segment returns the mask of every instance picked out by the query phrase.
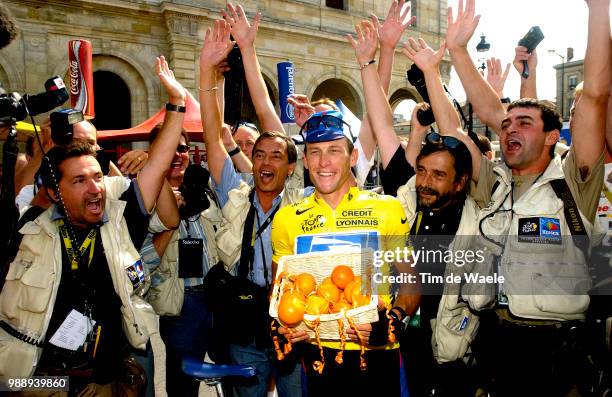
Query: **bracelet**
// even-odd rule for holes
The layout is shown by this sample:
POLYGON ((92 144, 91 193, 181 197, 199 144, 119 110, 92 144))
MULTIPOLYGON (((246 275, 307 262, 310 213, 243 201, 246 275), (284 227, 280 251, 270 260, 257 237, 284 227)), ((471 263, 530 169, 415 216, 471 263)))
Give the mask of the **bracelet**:
POLYGON ((362 65, 360 65, 360 69, 362 70, 366 68, 368 66, 375 63, 376 61, 377 60, 373 59, 371 60, 366 63, 362 65))
POLYGON ((185 113, 186 111, 186 106, 182 105, 176 105, 169 103, 167 103, 166 106, 166 110, 169 111, 173 111, 181 113, 185 113))
POLYGON ((230 157, 235 155, 239 153, 241 151, 240 146, 236 146, 235 148, 230 151, 228 151, 228 154, 230 157))
POLYGON ((215 87, 212 87, 208 89, 203 89, 199 87, 198 88, 199 91, 203 92, 207 92, 214 91, 218 89, 218 86, 213 86, 215 87))

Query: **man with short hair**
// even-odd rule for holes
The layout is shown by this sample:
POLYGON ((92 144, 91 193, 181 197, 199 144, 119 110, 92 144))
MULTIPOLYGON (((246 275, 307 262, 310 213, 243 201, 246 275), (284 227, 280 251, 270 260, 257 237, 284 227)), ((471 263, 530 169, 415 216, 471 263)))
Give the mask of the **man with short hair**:
MULTIPOLYGON (((363 235, 362 248, 370 248, 383 251, 403 247, 409 227, 400 204, 395 198, 361 190, 354 186, 351 167, 355 165, 358 155, 351 139, 345 134, 342 114, 337 111, 327 111, 313 114, 305 125, 305 165, 308 169, 315 187, 315 194, 291 206, 282 208, 272 224, 273 259, 275 266, 283 256, 310 252, 299 241, 317 237, 330 241, 334 240, 341 241, 349 235, 363 235)), ((379 320, 371 324, 357 324, 355 329, 349 327, 346 332, 350 341, 346 343, 342 364, 335 363, 335 357, 341 346, 340 342, 330 341, 321 342, 325 364, 322 374, 313 369, 314 362, 320 360, 320 350, 312 339, 304 346, 302 355, 307 375, 308 395, 322 395, 341 384, 347 394, 370 395, 377 393, 387 396, 400 395, 400 368, 398 343, 388 342, 389 324, 384 307, 392 307, 391 312, 399 327, 400 321, 415 310, 412 292, 403 285, 395 299, 384 286, 379 286, 379 320), (361 371, 358 351, 361 347, 362 337, 365 342, 367 369, 361 371)), ((303 331, 290 331, 282 326, 278 331, 293 342, 307 340, 309 336, 303 331)), ((383 270, 385 274, 411 271, 398 265, 394 269, 392 263, 386 263, 383 270)))
MULTIPOLYGON (((267 311, 267 298, 273 281, 272 266, 272 250, 270 240, 270 225, 278 209, 302 198, 303 191, 285 189, 285 182, 294 171, 297 154, 294 142, 281 131, 263 131, 255 142, 253 148, 253 186, 246 183, 236 171, 221 139, 222 124, 218 102, 214 91, 203 88, 216 86, 215 74, 217 67, 227 56, 232 47, 229 37, 229 28, 224 21, 216 21, 213 31, 208 28, 200 56, 200 99, 210 173, 214 183, 226 222, 217 235, 218 253, 228 270, 233 272, 254 291, 243 303, 250 308, 232 313, 223 313, 225 321, 231 322, 224 335, 224 342, 230 343, 230 353, 233 363, 254 365, 257 371, 256 377, 242 381, 233 382, 239 396, 265 396, 268 389, 268 384, 273 374, 279 396, 290 397, 301 395, 301 378, 299 362, 291 359, 280 362, 275 358, 272 349, 267 311)), ((235 18, 247 24, 242 7, 228 6, 235 18)))
POLYGON ((245 121, 241 121, 236 124, 232 130, 232 135, 235 142, 242 152, 252 161, 253 159, 253 149, 255 142, 259 136, 259 131, 255 125, 249 122, 245 121))
MULTIPOLYGON (((23 238, 15 260, 11 263, 0 298, 0 377, 6 384, 7 378, 49 374, 69 376, 71 391, 89 393, 109 393, 128 384, 124 362, 128 343, 142 350, 150 340, 156 358, 164 359, 163 344, 158 334, 158 319, 152 308, 140 298, 146 289, 146 280, 138 249, 146 234, 150 215, 154 209, 163 183, 163 176, 173 156, 172 148, 176 147, 184 115, 185 90, 174 78, 163 57, 157 59, 157 73, 169 96, 165 127, 151 148, 152 156, 137 177, 117 200, 112 198, 120 189, 106 183, 92 146, 77 139, 67 146, 57 146, 50 150, 42 170, 44 189, 55 204, 20 230, 23 238)), ((155 375, 156 393, 166 393, 163 378, 155 375)))
POLYGON ((563 396, 576 385, 586 359, 579 350, 585 341, 583 337, 585 312, 589 304, 588 291, 591 277, 587 263, 588 252, 599 232, 595 216, 603 175, 605 115, 610 83, 610 0, 586 0, 589 11, 588 36, 582 96, 576 104, 572 132, 572 144, 565 159, 554 154, 554 146, 558 140, 561 126, 560 116, 551 105, 532 99, 515 100, 505 111, 496 95, 478 72, 468 54, 467 44, 478 24, 474 0, 467 0, 464 9, 462 1, 455 19, 450 9, 446 41, 452 60, 470 101, 483 122, 499 133, 505 164, 498 166, 481 157, 474 198, 483 207, 479 217, 480 243, 489 250, 482 271, 504 277, 483 293, 482 289, 462 294, 474 309, 494 308, 481 314, 480 340, 477 360, 486 372, 486 390, 496 396, 535 395, 563 396))

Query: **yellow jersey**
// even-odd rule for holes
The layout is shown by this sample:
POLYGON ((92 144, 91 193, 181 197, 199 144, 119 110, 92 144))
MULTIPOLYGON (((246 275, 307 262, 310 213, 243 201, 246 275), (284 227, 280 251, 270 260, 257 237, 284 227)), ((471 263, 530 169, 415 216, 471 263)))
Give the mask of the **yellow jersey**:
MULTIPOLYGON (((407 219, 402 206, 396 198, 352 187, 339 204, 336 209, 332 209, 325 201, 314 194, 297 203, 280 209, 274 218, 272 225, 271 237, 273 252, 273 261, 278 263, 280 258, 287 255, 326 251, 336 248, 370 248, 376 251, 390 251, 404 247, 409 230, 407 219)), ((340 342, 329 341, 322 341, 323 346, 340 349, 340 342)), ((360 344, 347 341, 345 348, 349 350, 359 350, 360 344)), ((383 349, 397 348, 399 344, 387 344, 383 349)), ((388 294, 379 297, 388 302, 391 298, 388 294)), ((381 269, 385 274, 387 270, 381 269)))

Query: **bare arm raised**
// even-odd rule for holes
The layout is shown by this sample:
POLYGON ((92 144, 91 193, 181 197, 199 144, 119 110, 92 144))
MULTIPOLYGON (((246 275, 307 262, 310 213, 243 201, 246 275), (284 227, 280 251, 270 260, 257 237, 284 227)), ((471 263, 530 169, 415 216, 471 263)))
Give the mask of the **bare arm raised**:
POLYGON ((280 131, 284 132, 283 126, 268 95, 267 89, 261 71, 254 44, 261 16, 260 12, 255 16, 252 24, 249 22, 241 5, 235 6, 231 3, 227 3, 227 11, 223 10, 222 15, 225 21, 229 23, 232 35, 240 49, 242 56, 246 79, 252 101, 258 118, 263 130, 272 131, 280 131))
MULTIPOLYGON (((153 142, 149 151, 149 159, 138 175, 137 179, 145 208, 149 213, 154 208, 164 181, 165 174, 170 165, 180 138, 180 134, 184 118, 184 113, 175 111, 167 111, 161 131, 153 142)), ((165 58, 162 56, 157 58, 156 70, 159 78, 169 97, 170 105, 185 106, 185 90, 182 86, 175 78, 173 73, 169 68, 165 58)))
POLYGON ((480 119, 497 133, 500 129, 501 123, 505 115, 505 111, 494 90, 483 78, 474 65, 467 50, 467 44, 474 32, 480 19, 480 15, 475 15, 475 0, 465 0, 466 4, 464 8, 464 0, 459 0, 456 20, 454 17, 452 7, 448 7, 448 25, 446 39, 446 45, 451 57, 452 62, 455 68, 468 97, 480 119))
POLYGON ((609 0, 586 0, 589 10, 588 35, 587 48, 584 63, 584 81, 582 94, 576 105, 574 116, 572 136, 572 144, 576 157, 576 162, 580 171, 581 178, 585 180, 597 162, 605 147, 606 115, 610 85, 611 61, 609 0))

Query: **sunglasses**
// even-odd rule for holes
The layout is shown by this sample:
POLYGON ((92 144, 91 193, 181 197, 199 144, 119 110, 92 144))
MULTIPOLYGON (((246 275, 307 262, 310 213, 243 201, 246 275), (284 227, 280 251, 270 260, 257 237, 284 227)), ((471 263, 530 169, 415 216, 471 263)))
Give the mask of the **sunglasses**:
POLYGON ((447 148, 454 149, 458 148, 462 143, 460 140, 451 136, 444 136, 439 134, 435 132, 431 132, 426 135, 425 140, 426 144, 431 144, 435 145, 440 144, 447 148))
POLYGON ((239 128, 243 126, 250 128, 258 132, 259 133, 257 126, 250 122, 246 121, 240 121, 235 124, 232 129, 232 135, 234 135, 239 128))
POLYGON ((179 153, 188 153, 190 149, 190 146, 188 145, 183 144, 179 144, 177 147, 176 151, 179 153))
POLYGON ((340 118, 330 115, 320 115, 322 116, 310 117, 302 127, 299 134, 305 139, 305 133, 311 130, 315 130, 319 128, 321 124, 327 129, 333 129, 342 130, 346 124, 353 143, 356 140, 352 132, 350 125, 340 118))

